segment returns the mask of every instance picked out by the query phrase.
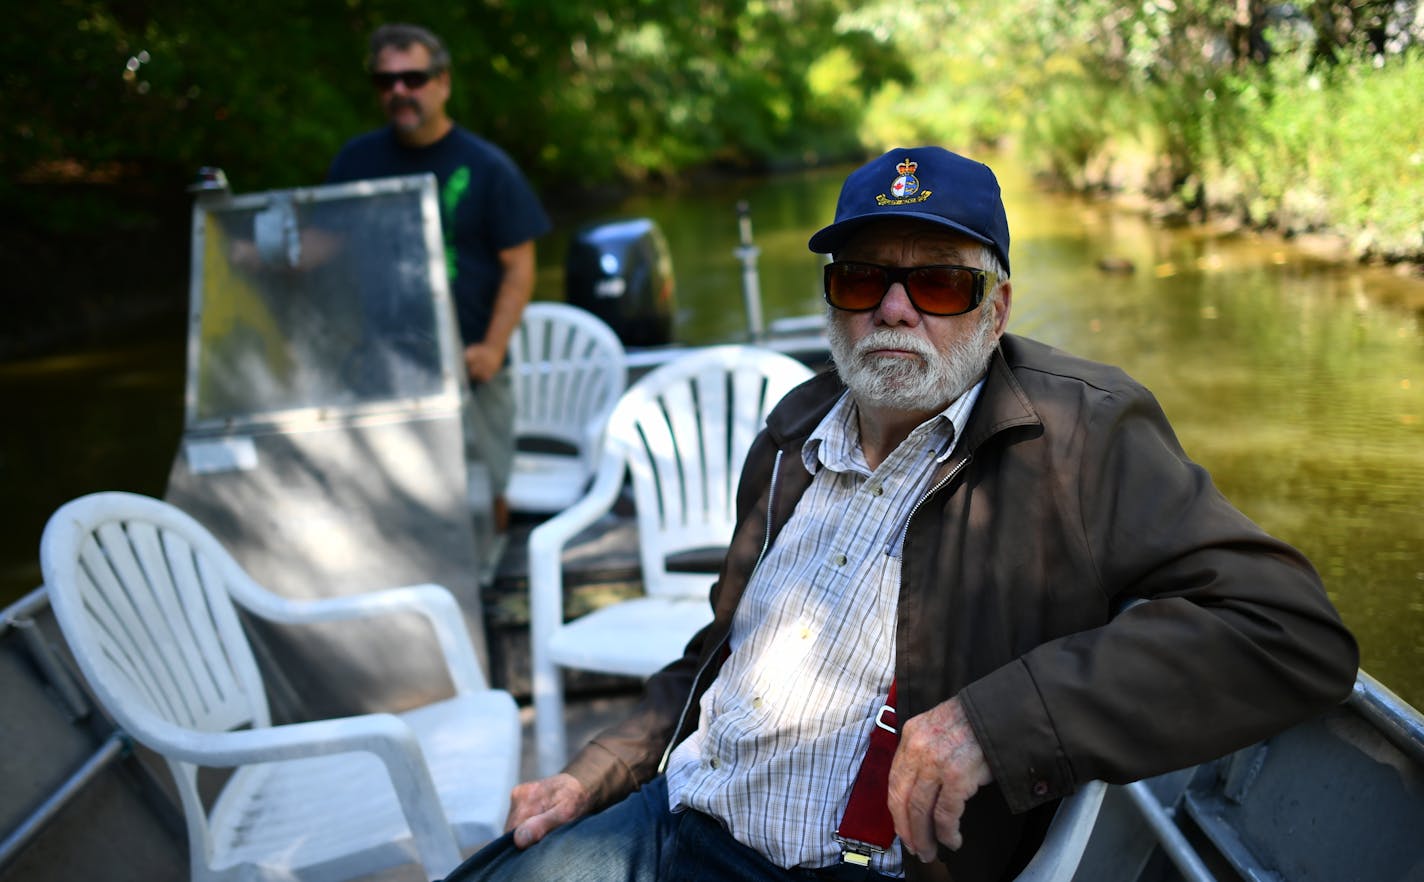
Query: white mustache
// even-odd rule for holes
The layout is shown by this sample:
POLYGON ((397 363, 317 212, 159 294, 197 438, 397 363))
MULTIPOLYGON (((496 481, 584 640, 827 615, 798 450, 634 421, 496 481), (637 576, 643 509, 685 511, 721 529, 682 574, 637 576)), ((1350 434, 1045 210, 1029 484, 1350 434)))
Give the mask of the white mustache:
POLYGON ((856 344, 853 355, 859 360, 863 360, 871 350, 892 349, 908 351, 926 360, 933 359, 937 354, 927 341, 914 336, 884 328, 874 331, 856 344))

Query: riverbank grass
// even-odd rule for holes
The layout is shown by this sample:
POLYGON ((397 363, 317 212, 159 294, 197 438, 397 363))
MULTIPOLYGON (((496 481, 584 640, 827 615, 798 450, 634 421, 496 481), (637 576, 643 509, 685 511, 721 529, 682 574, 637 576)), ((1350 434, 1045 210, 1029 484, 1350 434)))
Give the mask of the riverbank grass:
POLYGON ((1076 189, 1139 191, 1184 211, 1225 212, 1252 226, 1275 229, 1288 235, 1327 233, 1343 239, 1351 256, 1364 260, 1424 262, 1424 54, 1412 53, 1375 65, 1308 66, 1294 56, 1248 72, 1123 89, 1124 83, 1076 77, 1039 93, 1028 108, 1023 145, 1027 160, 1076 189))

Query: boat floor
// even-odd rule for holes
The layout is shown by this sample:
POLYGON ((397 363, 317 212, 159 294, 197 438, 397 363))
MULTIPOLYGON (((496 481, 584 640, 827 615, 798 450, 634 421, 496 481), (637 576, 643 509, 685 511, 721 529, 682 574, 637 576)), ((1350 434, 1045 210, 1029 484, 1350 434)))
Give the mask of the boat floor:
MULTIPOLYGON (((638 547, 638 534, 631 499, 624 495, 610 512, 575 537, 563 554, 565 616, 574 618, 614 602, 642 594, 638 547)), ((529 696, 529 658, 528 535, 543 519, 517 518, 511 523, 500 558, 482 591, 482 610, 489 651, 491 683, 508 691, 523 703, 529 696)), ((568 695, 637 691, 640 681, 635 678, 571 671, 565 674, 568 695)), ((705 548, 669 558, 669 569, 687 572, 707 572, 707 585, 711 587, 724 550, 705 548)))

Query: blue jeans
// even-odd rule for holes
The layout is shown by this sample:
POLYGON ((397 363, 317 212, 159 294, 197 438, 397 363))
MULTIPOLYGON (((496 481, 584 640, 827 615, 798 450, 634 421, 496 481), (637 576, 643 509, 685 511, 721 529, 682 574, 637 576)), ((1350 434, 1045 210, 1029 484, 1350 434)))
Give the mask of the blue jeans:
POLYGON ((543 840, 523 852, 515 848, 508 833, 469 858, 449 876, 445 882, 491 882, 495 880, 526 880, 533 882, 741 882, 745 880, 773 880, 777 882, 818 882, 825 879, 868 880, 887 878, 851 866, 815 870, 778 868, 752 849, 734 840, 714 818, 694 811, 669 812, 666 779, 660 775, 621 802, 605 810, 554 830, 543 840))

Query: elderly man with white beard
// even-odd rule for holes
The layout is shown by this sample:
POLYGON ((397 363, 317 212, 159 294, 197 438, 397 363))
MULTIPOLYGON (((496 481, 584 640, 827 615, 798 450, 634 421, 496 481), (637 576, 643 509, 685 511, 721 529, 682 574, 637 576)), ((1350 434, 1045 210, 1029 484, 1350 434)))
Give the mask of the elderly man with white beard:
POLYGON ((834 255, 824 277, 834 370, 788 393, 751 449, 738 486, 738 527, 711 595, 714 621, 656 676, 630 718, 598 735, 557 775, 515 788, 507 835, 461 865, 451 879, 620 880, 1012 879, 1031 857, 1059 800, 1090 779, 1128 782, 1225 754, 1327 709, 1350 692, 1359 656, 1308 561, 1234 509, 1183 451, 1153 396, 1123 373, 1005 332, 1012 302, 1008 225, 996 178, 986 166, 940 148, 896 148, 850 174, 833 222, 810 239, 811 250, 834 255))

